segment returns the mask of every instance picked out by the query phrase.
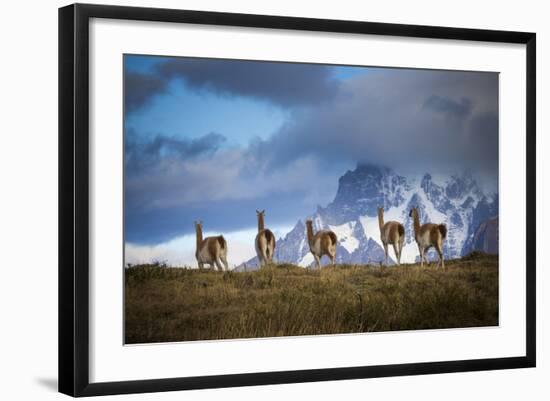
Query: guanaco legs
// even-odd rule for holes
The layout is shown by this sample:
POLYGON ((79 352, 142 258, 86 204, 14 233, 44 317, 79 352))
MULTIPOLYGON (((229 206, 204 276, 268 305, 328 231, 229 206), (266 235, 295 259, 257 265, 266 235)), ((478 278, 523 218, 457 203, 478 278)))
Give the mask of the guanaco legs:
POLYGON ((260 267, 268 264, 272 263, 276 244, 274 234, 270 230, 265 228, 264 225, 265 210, 260 211, 256 210, 258 222, 258 232, 255 239, 255 243, 256 251, 260 265, 260 267))
POLYGON ((337 236, 333 231, 327 230, 320 231, 314 234, 313 229, 313 223, 311 219, 306 221, 308 243, 309 243, 310 250, 314 257, 318 268, 320 268, 320 260, 323 255, 327 255, 331 260, 331 262, 334 266, 335 262, 337 241, 337 236))
POLYGON ((225 266, 225 270, 228 270, 227 253, 227 245, 226 241, 222 235, 204 238, 202 232, 202 222, 199 221, 195 222, 196 234, 196 253, 195 253, 199 268, 202 269, 206 263, 212 268, 215 265, 219 271, 224 271, 223 266, 225 266))
POLYGON ((417 208, 412 208, 409 214, 409 216, 413 218, 415 238, 418 245, 421 259, 421 266, 423 267, 426 251, 433 246, 436 250, 439 256, 437 267, 441 265, 444 269, 443 246, 443 241, 446 239, 447 229, 445 224, 438 224, 428 223, 421 225, 420 222, 417 208))
POLYGON ((385 255, 385 263, 388 264, 388 245, 392 244, 395 253, 398 265, 400 265, 401 254, 405 238, 405 232, 404 227, 401 223, 394 221, 389 221, 384 224, 384 209, 380 206, 378 209, 378 217, 381 239, 384 247, 385 255))

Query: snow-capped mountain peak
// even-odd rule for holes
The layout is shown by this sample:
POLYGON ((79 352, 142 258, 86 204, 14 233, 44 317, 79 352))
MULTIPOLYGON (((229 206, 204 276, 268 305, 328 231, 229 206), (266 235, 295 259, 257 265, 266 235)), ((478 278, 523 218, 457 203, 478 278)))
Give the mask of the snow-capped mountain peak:
MULTIPOLYGON (((325 207, 319 207, 314 214, 306 217, 313 220, 315 230, 329 229, 335 232, 338 238, 337 263, 377 263, 384 260, 384 254, 381 242, 377 217, 377 208, 381 206, 385 208, 384 221, 396 220, 405 225, 406 239, 402 257, 402 262, 415 262, 418 256, 418 249, 414 239, 412 220, 409 216, 409 212, 412 207, 418 207, 421 223, 430 222, 447 225, 448 233, 444 246, 445 257, 450 258, 460 257, 470 252, 474 245, 474 235, 480 224, 498 215, 498 195, 486 196, 472 175, 466 172, 445 178, 437 177, 437 181, 430 173, 419 176, 407 177, 398 174, 386 167, 381 167, 370 164, 359 164, 355 170, 346 172, 339 180, 338 190, 333 201, 325 207)), ((286 236, 277 241, 276 254, 276 261, 309 266, 313 261, 307 241, 306 228, 304 223, 301 219, 286 236)), ((393 260, 393 250, 390 246, 390 256, 393 260)), ((255 260, 250 260, 246 265, 253 265, 255 260)))

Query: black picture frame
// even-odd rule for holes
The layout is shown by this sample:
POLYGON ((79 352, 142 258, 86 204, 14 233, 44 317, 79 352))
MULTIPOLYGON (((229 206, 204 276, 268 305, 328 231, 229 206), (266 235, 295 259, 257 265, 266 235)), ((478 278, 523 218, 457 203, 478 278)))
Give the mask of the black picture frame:
POLYGON ((536 131, 536 33, 455 28, 274 16, 98 5, 74 4, 59 9, 59 343, 59 391, 72 396, 87 396, 227 387, 412 375, 534 367, 536 363, 536 287, 536 200, 535 159, 536 131), (404 364, 270 372, 93 383, 89 382, 89 193, 89 80, 88 76, 89 46, 89 22, 91 18, 151 21, 246 27, 411 37, 524 44, 526 48, 526 207, 526 355, 515 357, 404 364))

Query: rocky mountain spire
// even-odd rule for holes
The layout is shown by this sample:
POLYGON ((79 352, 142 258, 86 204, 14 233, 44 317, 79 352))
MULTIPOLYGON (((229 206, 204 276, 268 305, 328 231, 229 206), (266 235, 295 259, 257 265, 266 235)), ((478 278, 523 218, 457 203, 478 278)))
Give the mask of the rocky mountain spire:
MULTIPOLYGON (((486 196, 470 172, 435 179, 430 172, 420 176, 404 177, 385 167, 381 167, 370 164, 359 164, 354 171, 348 171, 340 178, 337 192, 333 201, 325 207, 320 207, 309 216, 304 216, 288 234, 277 241, 276 261, 305 265, 311 264, 306 235, 305 218, 312 218, 317 229, 331 229, 337 234, 339 241, 337 252, 337 263, 378 263, 384 259, 384 253, 380 242, 377 213, 377 208, 381 206, 385 208, 385 219, 401 221, 405 227, 406 239, 402 262, 414 262, 418 252, 413 235, 412 219, 408 215, 411 207, 418 207, 420 222, 446 223, 448 230, 448 235, 444 247, 445 258, 460 257, 468 253, 480 243, 483 233, 476 235, 476 230, 485 222, 498 216, 498 196, 486 196)), ((492 231, 485 231, 491 234, 498 225, 498 219, 483 227, 490 227, 492 231)), ((491 239, 491 249, 495 248, 493 235, 491 239)), ((247 265, 255 264, 253 258, 247 265)))

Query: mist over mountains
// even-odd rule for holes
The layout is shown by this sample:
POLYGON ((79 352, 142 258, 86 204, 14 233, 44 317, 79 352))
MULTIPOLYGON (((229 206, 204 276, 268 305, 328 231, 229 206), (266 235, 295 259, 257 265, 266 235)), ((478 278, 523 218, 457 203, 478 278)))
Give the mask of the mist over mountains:
MULTIPOLYGON (((383 206, 385 210, 385 221, 396 220, 405 225, 406 237, 401 262, 410 263, 418 260, 418 248, 415 242, 412 221, 408 214, 412 207, 418 207, 421 222, 446 223, 449 232, 444 243, 444 258, 457 258, 476 250, 498 254, 498 194, 484 192, 472 174, 466 172, 446 177, 435 177, 430 174, 407 176, 399 175, 390 168, 369 164, 359 164, 354 171, 347 171, 339 180, 335 199, 325 207, 319 206, 315 212, 297 221, 293 229, 277 241, 275 256, 276 261, 308 266, 314 261, 307 242, 305 219, 313 219, 315 230, 330 229, 338 235, 337 263, 379 263, 385 259, 381 243, 377 217, 377 207, 383 206)), ((253 258, 237 268, 250 270, 257 267, 257 258, 253 258)), ((393 250, 390 250, 390 255, 393 264, 393 250)), ((429 259, 434 256, 430 250, 429 259)), ((323 259, 322 264, 327 264, 327 260, 323 259)))

